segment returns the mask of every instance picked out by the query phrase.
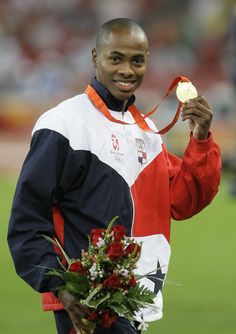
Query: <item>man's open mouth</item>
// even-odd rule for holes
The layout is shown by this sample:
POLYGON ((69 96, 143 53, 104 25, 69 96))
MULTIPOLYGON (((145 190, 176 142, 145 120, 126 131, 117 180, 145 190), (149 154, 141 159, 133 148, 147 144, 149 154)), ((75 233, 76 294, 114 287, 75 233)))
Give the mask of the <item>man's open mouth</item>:
POLYGON ((136 81, 137 80, 128 81, 124 81, 114 80, 114 82, 119 89, 124 91, 128 91, 132 90, 135 85, 136 81))

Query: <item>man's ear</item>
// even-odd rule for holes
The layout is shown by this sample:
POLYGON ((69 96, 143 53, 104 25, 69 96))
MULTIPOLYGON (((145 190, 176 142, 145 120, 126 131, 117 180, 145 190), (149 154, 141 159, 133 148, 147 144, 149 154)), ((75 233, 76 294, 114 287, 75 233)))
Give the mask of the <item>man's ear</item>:
POLYGON ((97 53, 96 48, 93 48, 92 51, 92 64, 94 68, 97 68, 97 53))

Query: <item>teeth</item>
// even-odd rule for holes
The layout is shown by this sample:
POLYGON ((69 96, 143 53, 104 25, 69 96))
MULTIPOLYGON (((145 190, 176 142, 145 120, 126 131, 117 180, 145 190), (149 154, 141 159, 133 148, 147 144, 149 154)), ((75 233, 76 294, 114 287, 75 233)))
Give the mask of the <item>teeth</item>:
POLYGON ((128 86, 132 84, 131 82, 123 82, 117 81, 117 83, 124 86, 128 86))

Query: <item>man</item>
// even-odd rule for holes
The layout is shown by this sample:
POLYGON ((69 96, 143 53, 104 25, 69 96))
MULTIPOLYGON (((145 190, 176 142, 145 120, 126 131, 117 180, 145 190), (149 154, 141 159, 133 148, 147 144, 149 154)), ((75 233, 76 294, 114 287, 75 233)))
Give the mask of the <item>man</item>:
MULTIPOLYGON (((73 296, 64 292, 59 293, 59 301, 52 293, 61 282, 54 277, 47 276, 43 267, 58 268, 57 256, 51 244, 43 238, 42 234, 58 237, 70 258, 78 258, 82 249, 87 249, 87 237, 91 229, 105 227, 114 216, 120 216, 120 221, 126 228, 127 233, 143 243, 138 272, 147 273, 157 267, 162 267, 157 272, 143 280, 144 284, 156 293, 156 309, 146 309, 137 316, 137 321, 153 321, 162 318, 162 282, 167 272, 170 253, 169 239, 170 233, 170 217, 179 220, 188 218, 200 211, 211 202, 217 191, 220 177, 220 165, 219 148, 214 142, 209 131, 213 113, 206 100, 201 96, 185 104, 182 116, 182 120, 189 120, 191 133, 190 140, 182 160, 167 152, 159 135, 141 130, 138 124, 128 125, 117 124, 117 120, 121 122, 135 123, 131 112, 135 90, 141 85, 146 68, 148 55, 148 40, 142 28, 130 19, 115 19, 104 24, 98 32, 96 48, 92 50, 92 60, 96 75, 86 92, 62 103, 41 116, 34 128, 30 151, 23 166, 15 194, 9 228, 9 244, 18 274, 37 291, 44 292, 44 309, 54 309, 58 333, 69 334, 73 327, 80 327, 82 314, 80 306, 73 296)), ((94 333, 130 334, 139 332, 124 319, 120 318, 108 329, 97 326, 94 333)), ((149 126, 155 130, 154 124, 148 119, 149 126)))

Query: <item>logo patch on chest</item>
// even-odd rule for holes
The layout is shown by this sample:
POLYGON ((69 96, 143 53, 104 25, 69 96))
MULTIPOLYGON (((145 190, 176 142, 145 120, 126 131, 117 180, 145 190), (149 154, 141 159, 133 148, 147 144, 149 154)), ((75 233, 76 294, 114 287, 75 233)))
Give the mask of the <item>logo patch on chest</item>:
POLYGON ((111 148, 110 152, 113 156, 115 161, 121 163, 124 155, 124 153, 120 152, 120 144, 118 139, 116 135, 112 134, 111 135, 111 142, 112 150, 111 148))
POLYGON ((145 147, 145 142, 141 139, 136 138, 135 140, 136 142, 138 156, 138 160, 140 164, 146 164, 147 162, 147 155, 145 147))
POLYGON ((112 146, 115 151, 119 151, 119 142, 117 137, 113 134, 111 135, 112 141, 112 146))

